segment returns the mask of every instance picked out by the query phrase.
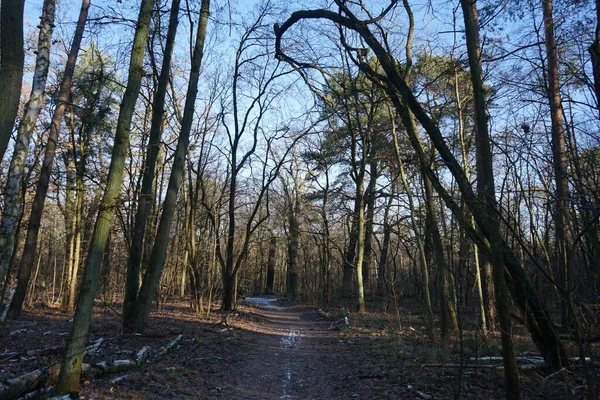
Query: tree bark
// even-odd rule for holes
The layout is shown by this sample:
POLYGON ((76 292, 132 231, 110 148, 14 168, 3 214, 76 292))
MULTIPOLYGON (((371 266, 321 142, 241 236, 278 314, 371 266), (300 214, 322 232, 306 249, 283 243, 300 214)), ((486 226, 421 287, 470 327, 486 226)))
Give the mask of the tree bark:
POLYGON ((143 167, 142 187, 138 199, 133 231, 128 261, 123 308, 123 331, 128 332, 133 330, 132 323, 135 316, 135 306, 139 288, 139 278, 144 250, 144 240, 147 234, 147 225, 151 210, 153 186, 154 186, 156 165, 160 147, 162 127, 164 117, 165 99, 170 77, 171 61, 179 18, 180 0, 173 0, 172 3, 163 60, 152 107, 153 111, 145 161, 143 167))
POLYGON ((387 276, 388 266, 389 250, 391 239, 391 231, 390 216, 389 216, 394 195, 394 191, 395 185, 391 185, 388 201, 387 202, 385 208, 383 220, 383 237, 379 260, 378 266, 377 287, 377 291, 379 295, 386 295, 388 291, 387 288, 387 276))
MULTIPOLYGON (((564 116, 560 91, 558 56, 558 51, 554 33, 553 8, 552 0, 542 0, 544 22, 545 44, 547 56, 548 84, 547 93, 550 109, 552 133, 552 150, 556 189, 555 233, 556 239, 558 278, 563 290, 567 293, 571 292, 570 272, 568 268, 568 256, 570 248, 569 199, 568 172, 566 152, 566 139, 564 125, 564 116)), ((570 319, 574 316, 570 316, 567 298, 561 297, 562 325, 566 328, 571 325, 570 319)))
POLYGON ((3 159, 11 136, 17 114, 20 101, 24 63, 24 45, 23 26, 24 0, 3 0, 0 5, 0 89, 3 99, 0 103, 0 161, 3 159))
POLYGON ((60 85, 56 107, 52 117, 48 139, 37 185, 27 229, 26 240, 22 259, 19 267, 17 289, 9 309, 7 317, 11 319, 17 319, 20 313, 35 260, 37 241, 52 169, 54 161, 59 131, 67 104, 72 86, 73 75, 83 35, 89 8, 90 0, 83 0, 74 36, 68 56, 64 74, 60 85))
POLYGON ((143 68, 143 63, 150 21, 154 4, 154 0, 142 0, 138 21, 135 32, 129 68, 128 81, 121 104, 118 118, 106 188, 101 203, 91 239, 72 327, 68 336, 66 355, 55 390, 57 394, 64 394, 78 391, 85 344, 89 331, 91 315, 98 286, 105 246, 111 228, 123 178, 124 165, 129 144, 130 127, 136 102, 140 91, 143 68))
POLYGON ((358 222, 356 213, 354 213, 351 218, 352 220, 349 235, 348 244, 344 256, 342 283, 342 297, 351 297, 353 292, 353 279, 355 266, 356 248, 358 236, 358 222))
POLYGON ((267 272, 266 287, 263 294, 270 295, 274 294, 274 287, 275 265, 276 261, 277 239, 275 236, 272 236, 270 240, 268 257, 267 268, 267 272))
POLYGON ((450 284, 451 281, 447 264, 444 255, 443 245, 439 230, 435 207, 432 184, 428 176, 423 173, 423 183, 425 191, 426 211, 426 230, 427 242, 430 246, 430 250, 428 253, 438 273, 439 280, 438 284, 440 300, 440 329, 442 338, 445 339, 449 337, 450 332, 455 332, 459 329, 455 297, 450 284))
POLYGON ((501 332, 502 350, 504 369, 504 375, 507 399, 521 399, 521 394, 515 349, 512 335, 511 304, 505 276, 504 260, 502 255, 503 245, 500 229, 500 223, 499 208, 496 202, 493 163, 482 77, 477 4, 475 0, 460 0, 464 18, 467 48, 474 98, 476 159, 477 169, 477 187, 478 195, 488 213, 484 214, 485 222, 489 230, 488 238, 492 253, 491 257, 492 271, 498 316, 501 332))
POLYGON ((289 199, 291 204, 289 204, 288 209, 289 238, 288 241, 288 262, 287 275, 286 296, 292 299, 296 299, 298 296, 298 245, 300 232, 300 228, 298 219, 299 209, 299 203, 298 194, 296 193, 292 197, 295 199, 289 199))
POLYGON ((29 151, 29 144, 32 133, 44 102, 44 98, 50 60, 50 54, 51 38, 54 25, 55 11, 55 0, 45 0, 43 5, 38 42, 36 60, 31 93, 25 108, 24 116, 20 123, 6 182, 4 193, 4 204, 0 226, 0 282, 3 282, 8 272, 13 255, 17 228, 21 216, 21 190, 27 156, 29 151))
POLYGON ((594 82, 594 87, 596 98, 596 103, 598 111, 600 117, 600 0, 596 0, 596 25, 593 44, 588 48, 591 57, 592 67, 594 82))
POLYGON ((210 0, 203 0, 201 7, 196 39, 192 60, 181 131, 179 136, 164 203, 155 241, 152 250, 148 266, 145 272, 140 290, 137 297, 134 317, 129 325, 137 332, 143 332, 147 325, 151 304, 156 293, 157 286, 164 267, 172 223, 177 207, 177 197, 184 175, 185 162, 194 115, 200 72, 203 56, 209 12, 210 0))
POLYGON ((374 223, 375 207, 377 184, 377 179, 379 174, 378 163, 374 155, 371 155, 370 168, 370 180, 367 188, 366 203, 366 209, 367 207, 366 216, 364 254, 364 259, 362 264, 363 278, 368 289, 369 286, 372 261, 373 246, 372 243, 373 239, 374 223))

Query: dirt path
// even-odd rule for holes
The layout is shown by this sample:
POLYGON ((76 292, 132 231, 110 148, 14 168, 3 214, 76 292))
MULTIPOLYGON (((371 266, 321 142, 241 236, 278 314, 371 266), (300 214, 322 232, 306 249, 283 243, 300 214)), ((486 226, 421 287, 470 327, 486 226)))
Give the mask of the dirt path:
POLYGON ((337 387, 338 380, 336 368, 330 364, 332 347, 337 343, 328 328, 332 325, 330 321, 318 321, 316 312, 312 309, 283 306, 274 298, 257 297, 245 299, 244 303, 258 319, 258 322, 244 328, 255 330, 259 335, 255 337, 249 351, 245 356, 246 362, 243 366, 237 365, 232 368, 231 373, 234 378, 231 385, 224 390, 223 394, 233 398, 256 399, 294 399, 337 398, 341 397, 337 387))
MULTIPOLYGON (((120 329, 120 316, 111 308, 98 308, 91 327, 90 342, 103 338, 103 345, 85 361, 95 363, 129 358, 145 345, 157 349, 182 334, 183 340, 169 354, 155 354, 143 368, 99 376, 83 381, 80 394, 82 399, 188 400, 212 399, 233 400, 284 399, 370 399, 447 399, 456 397, 466 400, 499 399, 504 397, 502 369, 480 369, 466 368, 459 377, 457 368, 423 368, 425 364, 458 363, 456 347, 442 348, 424 336, 420 320, 409 311, 403 313, 400 323, 383 314, 348 315, 350 326, 321 317, 315 308, 281 302, 272 297, 247 298, 225 324, 223 314, 217 311, 200 315, 190 309, 188 304, 179 302, 164 305, 162 310, 152 313, 150 327, 143 335, 123 335, 120 329)), ((58 309, 27 310, 23 319, 0 324, 0 382, 61 362, 62 353, 60 349, 70 325, 58 309), (36 356, 27 355, 33 349, 45 349, 36 356)), ((521 378, 525 399, 543 400, 580 397, 583 378, 578 373, 551 374, 537 368, 521 370, 521 378)), ((530 352, 531 343, 522 341, 521 355, 530 352)), ((491 349, 483 346, 477 354, 491 349)))

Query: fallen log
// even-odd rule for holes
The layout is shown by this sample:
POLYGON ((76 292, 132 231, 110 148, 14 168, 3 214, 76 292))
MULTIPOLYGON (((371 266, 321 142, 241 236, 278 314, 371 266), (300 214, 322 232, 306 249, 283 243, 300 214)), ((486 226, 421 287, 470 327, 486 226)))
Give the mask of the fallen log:
MULTIPOLYGON (((469 364, 447 363, 442 363, 440 364, 423 364, 419 367, 424 368, 472 368, 495 369, 502 369, 505 367, 501 364, 494 365, 492 364, 469 364)), ((520 369, 537 369, 543 366, 538 365, 528 364, 518 365, 516 366, 520 369)))
POLYGON ((60 371, 60 364, 55 364, 50 367, 45 369, 39 369, 25 374, 15 378, 9 379, 0 385, 0 400, 14 399, 41 388, 49 382, 54 382, 57 378, 60 371))
MULTIPOLYGON (((46 369, 39 369, 6 381, 0 384, 0 400, 7 400, 21 398, 26 399, 35 398, 35 395, 27 396, 34 392, 40 392, 49 390, 44 386, 53 385, 56 381, 60 372, 61 364, 57 363, 46 369)), ((120 373, 134 369, 143 366, 153 354, 152 349, 148 346, 143 346, 140 350, 135 353, 132 359, 126 359, 110 361, 104 361, 92 364, 88 363, 82 363, 82 378, 89 379, 98 376, 120 373)), ((183 337, 180 333, 177 337, 158 349, 154 353, 158 356, 166 354, 173 350, 181 341, 183 337)), ((86 349, 86 354, 97 352, 103 340, 102 338, 86 349)))
POLYGON ((161 348, 158 352, 159 355, 163 355, 169 353, 181 340, 183 336, 182 334, 181 334, 161 348))

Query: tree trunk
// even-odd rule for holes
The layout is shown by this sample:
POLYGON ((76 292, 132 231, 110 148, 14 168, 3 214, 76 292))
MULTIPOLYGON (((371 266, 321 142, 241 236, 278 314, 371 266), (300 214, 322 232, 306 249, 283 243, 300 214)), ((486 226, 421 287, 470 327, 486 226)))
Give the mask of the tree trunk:
POLYGON ((388 291, 387 288, 387 281, 389 250, 391 239, 391 227, 389 214, 394 197, 394 191, 395 185, 391 185, 388 201, 385 208, 383 222, 383 238, 378 266, 377 287, 377 291, 379 295, 386 295, 388 291))
POLYGON ((23 17, 25 0, 3 0, 0 5, 0 91, 3 99, 0 103, 0 161, 2 161, 10 139, 18 111, 20 100, 24 63, 23 17))
MULTIPOLYGON (((570 274, 568 268, 568 256, 570 249, 569 200, 568 173, 566 151, 566 141, 564 125, 564 116, 560 91, 558 57, 558 52, 554 34, 553 9, 552 0, 542 0, 544 22, 545 44, 547 56, 548 80, 547 92, 550 108, 552 132, 552 150, 556 189, 555 229, 557 256, 557 264, 559 280, 563 290, 568 294, 571 290, 570 274)), ((568 328, 571 324, 569 320, 575 316, 570 316, 567 300, 563 295, 561 299, 562 321, 563 327, 568 328)))
POLYGON ((161 139, 161 135, 164 113, 165 97, 170 77, 171 60, 175 40, 179 17, 180 0, 172 0, 169 23, 162 65, 157 87, 154 97, 152 110, 153 111, 146 157, 143 167, 142 187, 139 195, 128 261, 123 309, 123 331, 128 332, 133 330, 132 324, 135 317, 135 308, 139 287, 139 278, 144 249, 144 240, 147 234, 147 225, 151 210, 151 199, 155 178, 155 173, 161 139))
POLYGON ((58 138, 59 129, 62 122, 65 109, 68 103, 72 84, 73 75, 81 43, 89 9, 90 0, 83 0, 75 32, 67 60, 63 77, 60 86, 55 110, 52 117, 49 135, 40 172, 27 230, 26 240, 22 259, 19 267, 17 289, 8 312, 8 319, 18 319, 24 301, 28 284, 35 261, 35 255, 39 231, 54 160, 58 138))
POLYGON ((371 268, 372 262, 372 254, 373 250, 372 246, 374 226, 375 204, 376 199, 377 179, 379 174, 377 161, 373 155, 371 155, 370 168, 370 178, 366 196, 366 218, 364 252, 364 259, 362 264, 363 278, 368 289, 369 286, 371 268))
POLYGON ((92 310, 98 286, 101 267, 106 242, 111 228, 123 178, 124 165, 129 143, 130 127, 136 102, 140 91, 143 68, 143 63, 150 21, 154 4, 154 0, 142 0, 134 37, 129 69, 128 83, 121 103, 105 192, 100 205, 85 265, 83 278, 78 298, 77 307, 71 330, 68 337, 66 355, 55 390, 58 395, 78 391, 82 363, 85 345, 88 335, 92 310))
POLYGON ((356 251, 356 260, 355 264, 356 276, 357 302, 357 312, 362 313, 366 312, 364 293, 364 284, 363 280, 362 267, 364 256, 365 226, 365 208, 363 180, 364 179, 360 178, 357 182, 355 206, 357 230, 356 251))
POLYGON ((596 98, 596 103, 598 110, 600 116, 600 0, 596 0, 596 25, 593 44, 588 48, 591 58, 594 82, 594 86, 596 98))
POLYGON ((490 244, 492 269, 497 309, 501 332, 502 348, 506 393, 507 399, 520 399, 521 395, 515 350, 512 334, 511 307, 510 299, 505 276, 505 268, 502 254, 503 244, 500 228, 501 221, 495 195, 494 176, 491 147, 481 69, 480 48, 477 5, 475 1, 469 0, 460 0, 464 18, 469 65, 471 70, 471 80, 473 87, 476 135, 477 187, 478 194, 487 212, 484 217, 489 228, 488 239, 490 244))
POLYGON ((273 289, 275 272, 276 259, 277 239, 275 236, 272 236, 270 240, 268 257, 267 266, 267 272, 266 287, 263 294, 270 295, 275 294, 273 289))
POLYGON ((286 296, 292 299, 296 299, 298 296, 298 246, 300 231, 298 218, 299 212, 299 201, 297 192, 298 188, 296 186, 294 196, 289 196, 288 215, 289 232, 288 251, 287 285, 286 286, 286 296))
POLYGON ((200 70, 202 62, 209 12, 210 0, 203 0, 201 5, 200 16, 197 32, 196 41, 193 53, 189 80, 182 124, 169 180, 165 199, 156 237, 147 268, 144 275, 142 284, 137 297, 134 317, 129 325, 137 332, 141 332, 146 328, 151 304, 156 293, 156 289, 164 267, 173 218, 177 209, 177 199, 179 188, 184 177, 185 158, 188 150, 189 138, 193 122, 200 70))
POLYGON ((348 245, 345 252, 344 258, 342 282, 342 297, 352 297, 353 287, 353 279, 355 267, 356 249, 358 234, 358 225, 357 216, 355 212, 352 216, 351 226, 349 234, 348 245))
MULTIPOLYGON (((3 282, 9 269, 12 258, 17 228, 21 215, 21 190, 27 156, 29 151, 29 144, 32 133, 44 102, 44 95, 48 74, 50 55, 51 38, 54 25, 55 9, 55 0, 45 0, 43 5, 38 42, 36 60, 31 93, 25 108, 24 116, 20 123, 6 182, 4 193, 4 204, 0 226, 0 282, 3 282)), ((0 80, 5 79, 2 74, 0 80)))
POLYGON ((454 294, 450 285, 450 281, 449 270, 445 260, 442 240, 439 231, 438 222, 435 209, 435 205, 432 185, 430 179, 423 173, 423 184, 425 189, 426 213, 426 230, 427 242, 431 246, 428 253, 438 273, 439 281, 438 285, 440 300, 440 314, 441 312, 440 325, 441 335, 443 339, 448 338, 450 333, 458 331, 458 320, 454 294))

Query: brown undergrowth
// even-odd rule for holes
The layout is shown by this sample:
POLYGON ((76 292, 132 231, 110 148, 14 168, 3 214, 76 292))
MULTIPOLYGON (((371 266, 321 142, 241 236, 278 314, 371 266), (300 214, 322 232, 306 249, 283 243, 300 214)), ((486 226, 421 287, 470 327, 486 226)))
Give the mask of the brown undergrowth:
MULTIPOLYGON (((164 305, 161 312, 153 312, 150 327, 143 335, 123 335, 120 331, 120 316, 118 307, 99 305, 96 309, 90 333, 90 343, 104 337, 100 350, 87 358, 86 362, 109 361, 126 358, 145 345, 158 348, 181 333, 183 339, 176 350, 168 354, 154 356, 147 364, 136 370, 94 378, 82 383, 81 398, 96 399, 269 399, 274 398, 319 399, 355 398, 372 399, 502 399, 504 394, 502 369, 491 365, 494 361, 473 361, 473 357, 500 356, 499 334, 491 333, 484 336, 470 325, 473 316, 463 316, 464 331, 443 343, 439 339, 439 332, 428 335, 417 305, 406 305, 390 311, 359 314, 348 312, 348 307, 340 307, 320 313, 317 308, 277 301, 271 309, 244 302, 236 313, 226 316, 217 311, 199 316, 184 303, 172 302, 164 305)), ((61 361, 66 335, 70 327, 70 317, 53 308, 27 310, 21 321, 11 321, 0 324, 0 381, 6 380, 61 361)), ((556 373, 547 372, 541 367, 528 365, 521 368, 524 399, 583 399, 586 383, 578 367, 556 373)), ((519 356, 531 356, 537 353, 522 327, 516 326, 515 334, 519 356)))

